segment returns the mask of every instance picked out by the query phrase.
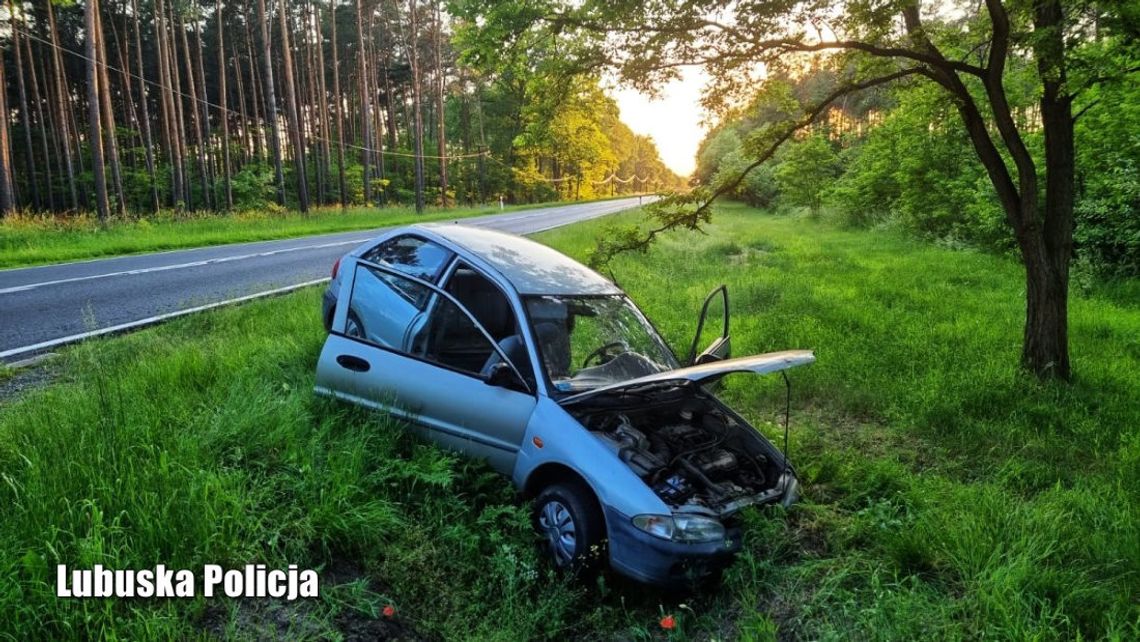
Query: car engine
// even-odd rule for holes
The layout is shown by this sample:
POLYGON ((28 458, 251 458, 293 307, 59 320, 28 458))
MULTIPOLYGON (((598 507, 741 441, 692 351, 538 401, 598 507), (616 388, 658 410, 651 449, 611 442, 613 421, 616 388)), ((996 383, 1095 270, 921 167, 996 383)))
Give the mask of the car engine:
POLYGON ((719 514, 733 511, 744 505, 761 502, 778 494, 774 488, 781 472, 780 465, 765 453, 752 429, 722 412, 709 400, 689 398, 681 402, 583 414, 578 417, 588 429, 612 450, 666 503, 675 508, 706 509, 719 514))

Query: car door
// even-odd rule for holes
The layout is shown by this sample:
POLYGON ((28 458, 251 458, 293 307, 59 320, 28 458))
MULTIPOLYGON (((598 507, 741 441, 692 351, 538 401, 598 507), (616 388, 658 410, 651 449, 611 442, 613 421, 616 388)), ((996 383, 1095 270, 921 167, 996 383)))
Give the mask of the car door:
POLYGON ((525 428, 536 403, 533 388, 512 362, 517 387, 488 384, 483 366, 489 362, 510 361, 484 328, 456 297, 430 283, 402 274, 395 269, 361 260, 353 263, 353 271, 342 283, 331 332, 322 351, 317 370, 317 391, 368 407, 379 409, 410 421, 421 435, 471 456, 485 459, 497 470, 508 474, 513 468, 525 428))

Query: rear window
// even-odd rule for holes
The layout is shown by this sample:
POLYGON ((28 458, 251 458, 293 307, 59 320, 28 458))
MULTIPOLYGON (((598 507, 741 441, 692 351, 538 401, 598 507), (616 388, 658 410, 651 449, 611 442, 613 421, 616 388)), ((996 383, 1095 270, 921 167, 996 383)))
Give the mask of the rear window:
POLYGON ((452 255, 450 251, 436 244, 421 238, 409 235, 405 235, 386 240, 368 251, 361 257, 366 261, 386 266, 403 273, 430 282, 436 282, 452 255))

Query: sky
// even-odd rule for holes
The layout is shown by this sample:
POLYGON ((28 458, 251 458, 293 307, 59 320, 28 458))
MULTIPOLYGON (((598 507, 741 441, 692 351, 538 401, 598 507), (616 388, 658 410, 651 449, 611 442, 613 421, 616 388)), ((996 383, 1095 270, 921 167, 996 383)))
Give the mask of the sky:
POLYGON ((693 173, 697 148, 705 133, 701 123, 704 114, 699 102, 701 90, 705 82, 705 74, 700 68, 684 68, 682 72, 682 78, 663 87, 660 98, 654 100, 630 88, 619 87, 609 90, 619 107, 621 120, 636 133, 651 136, 654 140, 664 163, 679 175, 686 177, 693 173))

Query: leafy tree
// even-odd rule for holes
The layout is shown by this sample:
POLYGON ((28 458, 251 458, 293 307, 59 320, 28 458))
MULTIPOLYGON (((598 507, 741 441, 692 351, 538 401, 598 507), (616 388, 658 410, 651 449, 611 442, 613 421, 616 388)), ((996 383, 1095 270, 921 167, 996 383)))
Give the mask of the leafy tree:
POLYGON ((813 216, 818 216, 823 202, 823 195, 841 171, 839 159, 832 146, 822 135, 815 134, 789 146, 775 170, 775 179, 781 191, 781 198, 791 205, 809 208, 813 216))
MULTIPOLYGON (((555 31, 596 39, 592 54, 604 53, 625 79, 647 88, 676 75, 684 65, 704 65, 716 82, 705 103, 724 112, 757 85, 757 69, 785 69, 804 64, 806 55, 836 51, 834 69, 850 71, 837 88, 814 100, 796 96, 801 116, 760 130, 744 147, 756 167, 766 161, 799 129, 815 123, 832 102, 862 90, 903 80, 931 82, 949 95, 1016 240, 1026 274, 1026 317, 1021 363, 1040 378, 1070 378, 1067 307, 1070 259, 1073 253, 1075 180, 1074 105, 1088 98, 1083 93, 1132 71, 1139 13, 1127 5, 1056 0, 987 0, 978 7, 963 7, 951 17, 913 0, 873 3, 857 0, 760 3, 716 0, 679 3, 619 3, 591 0, 552 6, 542 18, 555 31), (1006 71, 1016 68, 1015 80, 1030 79, 1039 117, 1033 122, 1018 117, 1006 71), (1101 47, 1090 51, 1079 46, 1094 30, 1121 44, 1130 55, 1106 55, 1101 47), (1043 153, 1034 155, 1026 138, 1040 128, 1043 153)), ((643 246, 665 230, 698 227, 709 219, 712 200, 735 189, 741 177, 668 200, 656 207, 657 228, 635 238, 625 234, 601 243, 594 257, 602 261, 616 252, 643 246)))

